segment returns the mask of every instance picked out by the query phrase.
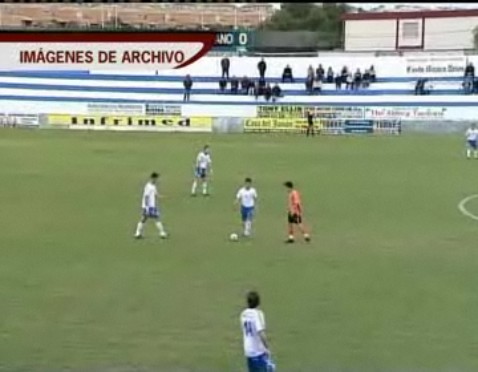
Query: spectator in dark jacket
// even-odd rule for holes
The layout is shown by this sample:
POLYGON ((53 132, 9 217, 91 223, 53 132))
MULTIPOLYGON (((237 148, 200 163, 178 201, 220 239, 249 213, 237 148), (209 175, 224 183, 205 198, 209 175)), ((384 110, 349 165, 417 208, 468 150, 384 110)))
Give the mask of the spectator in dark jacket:
POLYGON ((233 94, 237 94, 238 92, 239 84, 239 80, 234 76, 233 76, 230 82, 231 84, 231 93, 233 94))
POLYGON ((327 71, 327 77, 326 79, 327 83, 331 84, 334 83, 334 73, 332 67, 329 67, 327 71))
POLYGON ((270 100, 272 96, 272 89, 269 83, 268 82, 264 90, 264 96, 266 101, 270 101, 270 100))
POLYGON ((342 83, 342 78, 341 74, 337 73, 334 79, 335 81, 336 89, 339 90, 341 89, 342 83))
POLYGON ((258 83, 259 83, 260 95, 263 95, 264 88, 266 87, 266 81, 264 77, 260 77, 262 78, 259 78, 258 83))
POLYGON ((190 95, 193 84, 193 82, 189 74, 187 74, 183 82, 184 90, 185 88, 183 100, 185 101, 189 101, 190 99, 190 95))
POLYGON ((229 79, 229 74, 230 62, 229 58, 225 57, 221 59, 222 77, 228 79, 229 79))
POLYGON ((282 97, 282 91, 279 85, 276 83, 272 88, 272 96, 274 102, 277 98, 278 98, 282 97))
POLYGON ((468 63, 465 69, 465 77, 471 76, 473 79, 475 75, 475 69, 473 63, 469 62, 471 63, 468 63))
POLYGON ((242 93, 247 94, 245 95, 249 94, 249 91, 250 81, 247 76, 244 76, 241 81, 241 89, 242 93))
POLYGON ((316 70, 316 79, 323 81, 324 75, 325 77, 325 71, 322 65, 320 63, 318 67, 316 70))
POLYGON ((364 88, 368 88, 370 84, 370 81, 371 79, 369 70, 365 70, 365 71, 362 77, 362 87, 364 88))
POLYGON ((223 77, 221 77, 219 81, 219 86, 221 94, 222 92, 223 94, 227 86, 227 80, 223 77))
POLYGON ((369 70, 370 76, 370 80, 372 83, 376 82, 376 73, 373 65, 372 64, 369 70))
POLYGON ((259 76, 264 79, 267 66, 265 60, 264 62, 264 58, 262 58, 260 62, 259 62, 257 66, 259 71, 259 76))
POLYGON ((347 66, 344 66, 341 71, 342 83, 346 83, 347 82, 348 70, 347 66))
POLYGON ((284 69, 282 77, 282 82, 285 83, 286 81, 286 80, 292 83, 294 82, 294 80, 291 67, 288 64, 284 69))

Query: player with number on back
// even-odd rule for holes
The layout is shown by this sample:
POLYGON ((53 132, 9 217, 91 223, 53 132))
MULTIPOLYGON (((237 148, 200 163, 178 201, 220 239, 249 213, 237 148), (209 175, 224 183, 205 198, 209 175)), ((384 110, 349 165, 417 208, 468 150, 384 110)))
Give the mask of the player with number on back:
POLYGON ((247 308, 241 313, 240 318, 243 336, 244 350, 249 372, 271 372, 275 371, 275 366, 272 361, 267 339, 265 332, 265 320, 263 312, 259 309, 260 303, 260 298, 258 292, 252 291, 247 294, 247 308))
POLYGON ((144 223, 149 219, 156 220, 156 226, 158 229, 160 237, 164 239, 168 236, 165 231, 162 223, 160 220, 160 214, 157 205, 158 192, 157 189, 156 184, 159 177, 159 173, 153 172, 150 177, 150 179, 147 183, 144 188, 142 199, 142 215, 141 219, 138 223, 136 231, 135 238, 139 239, 143 237, 144 223))
POLYGON ((248 177, 245 180, 245 185, 238 190, 236 197, 236 203, 239 203, 241 208, 241 217, 243 225, 243 234, 245 237, 249 237, 251 233, 252 227, 252 222, 254 215, 255 206, 258 196, 256 190, 252 185, 252 179, 248 177))
POLYGON ((195 167, 195 178, 192 185, 191 194, 192 196, 196 196, 196 191, 198 183, 202 183, 202 194, 207 197, 208 193, 208 177, 212 172, 212 162, 209 145, 205 145, 202 151, 197 155, 195 167))
POLYGON ((467 149, 466 153, 467 159, 470 159, 473 153, 474 158, 478 160, 478 129, 477 129, 475 124, 472 124, 470 128, 466 131, 467 149))

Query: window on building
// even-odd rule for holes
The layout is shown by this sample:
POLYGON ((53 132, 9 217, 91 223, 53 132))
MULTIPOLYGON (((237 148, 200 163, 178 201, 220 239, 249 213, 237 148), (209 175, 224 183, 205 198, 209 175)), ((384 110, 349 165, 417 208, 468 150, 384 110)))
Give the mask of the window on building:
POLYGON ((419 38, 419 23, 418 21, 414 21, 412 22, 403 22, 402 25, 402 38, 405 39, 415 39, 419 38))

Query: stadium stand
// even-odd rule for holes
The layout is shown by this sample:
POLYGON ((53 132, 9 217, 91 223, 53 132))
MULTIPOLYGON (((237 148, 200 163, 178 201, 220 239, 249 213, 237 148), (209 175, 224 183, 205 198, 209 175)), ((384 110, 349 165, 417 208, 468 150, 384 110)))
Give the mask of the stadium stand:
MULTIPOLYGON (((0 72, 0 96, 45 97, 65 97, 82 99, 122 99, 156 101, 182 101, 184 92, 183 83, 184 76, 163 73, 156 75, 128 75, 115 73, 63 72, 0 72)), ((394 96, 412 96, 415 92, 416 78, 410 77, 379 76, 375 82, 369 88, 356 90, 336 89, 334 84, 323 84, 322 93, 311 96, 305 89, 305 77, 297 77, 294 83, 282 83, 280 75, 266 78, 267 83, 279 83, 283 97, 282 102, 320 101, 320 96, 325 96, 329 99, 334 98, 339 101, 345 96, 363 97, 372 96, 383 98, 394 96)), ((191 94, 191 102, 211 102, 256 103, 256 98, 245 93, 231 94, 229 87, 223 94, 219 88, 220 75, 205 75, 201 76, 192 76, 194 84, 191 94)), ((433 86, 432 95, 450 96, 457 95, 463 95, 462 78, 458 77, 431 78, 433 86)))
POLYGON ((250 28, 255 27, 273 14, 274 8, 269 4, 242 5, 238 4, 173 4, 146 4, 138 3, 130 4, 122 3, 121 6, 101 4, 23 4, 19 6, 12 4, 0 4, 0 11, 1 17, 0 24, 2 28, 35 27, 103 27, 112 26, 119 27, 165 29, 209 29, 250 28))

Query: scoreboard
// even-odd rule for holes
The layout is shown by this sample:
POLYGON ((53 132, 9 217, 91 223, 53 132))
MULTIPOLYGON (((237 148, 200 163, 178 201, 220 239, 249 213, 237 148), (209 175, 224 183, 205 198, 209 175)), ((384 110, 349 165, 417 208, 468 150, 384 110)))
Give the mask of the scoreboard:
POLYGON ((222 51, 231 51, 246 50, 251 41, 253 33, 250 31, 241 31, 235 30, 237 31, 217 32, 216 37, 215 44, 213 50, 222 51))

